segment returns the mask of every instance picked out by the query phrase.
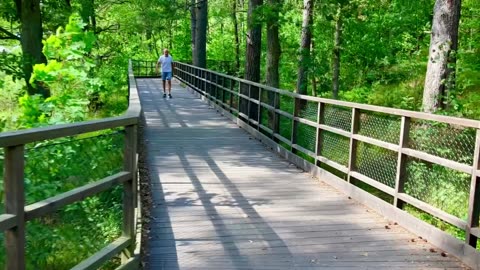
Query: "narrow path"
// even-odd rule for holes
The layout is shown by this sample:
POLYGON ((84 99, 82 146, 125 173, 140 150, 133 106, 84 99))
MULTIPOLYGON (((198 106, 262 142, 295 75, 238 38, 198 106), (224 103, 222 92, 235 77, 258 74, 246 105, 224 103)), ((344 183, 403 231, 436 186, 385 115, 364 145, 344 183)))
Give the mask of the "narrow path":
POLYGON ((173 100, 162 99, 160 79, 137 79, 147 126, 145 133, 154 200, 149 245, 149 265, 151 270, 218 269, 348 269, 432 269, 463 268, 454 258, 441 256, 441 252, 395 224, 391 223, 327 185, 312 178, 267 149, 259 142, 176 83, 172 92, 173 100))

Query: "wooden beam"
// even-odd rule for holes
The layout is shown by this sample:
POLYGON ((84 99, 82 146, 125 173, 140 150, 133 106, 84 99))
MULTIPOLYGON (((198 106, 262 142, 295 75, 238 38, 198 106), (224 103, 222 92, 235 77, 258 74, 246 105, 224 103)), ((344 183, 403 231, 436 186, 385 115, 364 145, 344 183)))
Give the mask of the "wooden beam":
POLYGON ((360 112, 358 109, 354 108, 352 109, 351 130, 349 136, 350 137, 349 156, 348 167, 349 173, 347 177, 347 180, 350 184, 351 180, 352 172, 357 170, 356 169, 357 147, 357 142, 353 137, 353 135, 357 134, 358 132, 360 121, 360 112))
POLYGON ((395 206, 402 209, 403 207, 403 202, 398 198, 398 194, 404 192, 404 188, 406 173, 406 161, 407 157, 403 154, 402 149, 408 146, 409 133, 410 129, 410 118, 403 116, 401 120, 401 127, 399 137, 399 148, 397 149, 398 153, 397 162, 397 166, 395 182, 394 207, 395 206))
POLYGON ((131 239, 127 237, 121 237, 104 248, 89 258, 83 261, 79 264, 72 268, 71 270, 93 270, 98 269, 106 262, 112 258, 119 253, 128 246, 131 245, 131 239))
MULTIPOLYGON (((124 166, 124 170, 130 173, 130 181, 123 182, 123 217, 122 236, 126 237, 130 239, 135 239, 135 226, 134 228, 135 220, 135 209, 137 190, 136 175, 137 163, 136 165, 137 143, 137 125, 132 125, 125 128, 125 133, 124 166)), ((133 255, 134 247, 134 242, 132 242, 122 254, 122 262, 126 261, 133 255)))
POLYGON ((450 160, 433 155, 427 153, 412 149, 408 148, 402 148, 402 153, 406 155, 426 161, 431 163, 436 164, 455 170, 470 174, 474 173, 474 170, 472 170, 472 166, 450 160))
POLYGON ((3 231, 8 230, 16 226, 17 226, 17 219, 15 215, 11 214, 1 214, 0 217, 0 231, 3 231))
POLYGON ((124 182, 132 179, 132 174, 129 172, 120 172, 116 174, 103 179, 74 189, 58 195, 38 202, 25 207, 25 219, 28 221, 45 215, 53 212, 60 208, 72 203, 83 200, 88 197, 92 196, 124 182))
POLYGON ((24 184, 24 148, 23 144, 18 146, 5 147, 4 180, 5 213, 16 216, 16 226, 5 231, 6 260, 5 269, 24 270, 26 266, 25 263, 25 244, 26 246, 25 233, 24 206, 25 205, 24 184))

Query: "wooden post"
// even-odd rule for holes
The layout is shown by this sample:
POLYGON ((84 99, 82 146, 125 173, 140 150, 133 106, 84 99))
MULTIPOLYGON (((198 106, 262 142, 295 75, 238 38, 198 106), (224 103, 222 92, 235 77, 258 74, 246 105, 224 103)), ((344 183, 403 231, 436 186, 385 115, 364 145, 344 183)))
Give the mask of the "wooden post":
MULTIPOLYGON (((272 137, 274 140, 274 141, 278 142, 278 139, 277 139, 273 136, 280 133, 280 119, 279 114, 275 111, 273 113, 273 132, 272 137)), ((280 109, 280 97, 279 93, 275 92, 274 95, 274 106, 275 110, 279 109, 280 109)))
POLYGON ((297 140, 297 130, 298 124, 295 120, 295 116, 296 118, 298 116, 301 105, 300 103, 302 102, 301 100, 295 97, 294 101, 293 116, 292 122, 291 141, 292 146, 291 149, 292 153, 297 153, 297 152, 296 148, 293 147, 297 140))
POLYGON ((402 115, 401 121, 401 125, 399 137, 399 146, 397 163, 397 167, 395 185, 394 206, 399 208, 403 208, 403 202, 398 199, 398 194, 404 192, 405 177, 406 171, 406 160, 407 156, 403 154, 402 150, 408 145, 409 134, 410 126, 410 118, 402 115))
POLYGON ((357 142, 353 137, 354 134, 358 133, 359 126, 360 122, 360 110, 355 108, 352 108, 352 112, 351 133, 349 153, 348 172, 347 180, 350 184, 351 180, 351 172, 356 170, 356 166, 355 166, 357 155, 357 142))
POLYGON ((232 111, 233 105, 233 99, 234 95, 233 93, 235 82, 235 80, 230 79, 230 90, 233 92, 230 92, 229 107, 229 112, 232 113, 233 113, 233 109, 232 111))
POLYGON ((475 248, 476 248, 478 238, 472 234, 471 235, 472 228, 479 228, 480 210, 480 177, 479 173, 480 165, 480 130, 477 128, 476 134, 476 138, 474 154, 473 170, 472 171, 471 183, 469 201, 468 218, 466 232, 466 243, 475 248))
MULTIPOLYGON (((315 152, 315 165, 319 166, 318 161, 318 157, 321 153, 322 147, 321 136, 322 130, 321 128, 317 126, 316 131, 316 142, 315 147, 316 145, 315 152)), ((317 125, 323 124, 324 122, 325 107, 325 103, 320 102, 318 103, 317 118, 317 125)))
POLYGON ((134 211, 137 191, 136 188, 136 165, 137 131, 137 126, 135 125, 125 126, 125 134, 124 165, 124 170, 131 173, 131 180, 124 182, 123 187, 123 218, 122 235, 131 239, 130 245, 126 248, 122 254, 122 263, 126 262, 133 254, 135 246, 135 227, 134 229, 135 220, 134 211))
POLYGON ((258 98, 259 104, 258 102, 257 119, 257 130, 260 131, 261 119, 262 115, 261 113, 262 109, 261 102, 262 88, 259 88, 258 90, 258 94, 259 94, 258 98))
POLYGON ((25 270, 25 232, 24 209, 25 204, 24 185, 24 146, 22 145, 5 148, 4 180, 5 202, 5 213, 15 215, 16 217, 16 226, 10 229, 5 231, 6 261, 5 269, 25 270))

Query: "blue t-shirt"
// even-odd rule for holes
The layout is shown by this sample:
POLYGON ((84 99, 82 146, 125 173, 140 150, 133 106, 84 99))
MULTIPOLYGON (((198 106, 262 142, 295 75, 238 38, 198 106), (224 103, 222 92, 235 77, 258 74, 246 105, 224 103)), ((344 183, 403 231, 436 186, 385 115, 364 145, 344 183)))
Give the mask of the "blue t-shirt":
POLYGON ((172 67, 173 59, 171 55, 166 56, 162 54, 158 60, 158 64, 159 62, 161 64, 162 72, 172 72, 172 67))

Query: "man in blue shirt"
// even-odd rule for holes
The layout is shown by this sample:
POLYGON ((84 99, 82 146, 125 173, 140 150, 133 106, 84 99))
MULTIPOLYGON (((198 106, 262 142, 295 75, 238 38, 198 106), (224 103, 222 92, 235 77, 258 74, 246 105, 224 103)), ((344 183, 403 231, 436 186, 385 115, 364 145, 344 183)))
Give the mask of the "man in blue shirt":
POLYGON ((172 57, 169 53, 168 49, 164 49, 164 53, 159 58, 156 65, 156 71, 158 75, 158 73, 159 65, 161 65, 162 73, 163 89, 164 95, 163 93, 163 98, 167 98, 166 89, 165 91, 166 80, 168 83, 168 94, 169 98, 172 98, 171 91, 171 81, 173 73, 174 66, 172 57))

